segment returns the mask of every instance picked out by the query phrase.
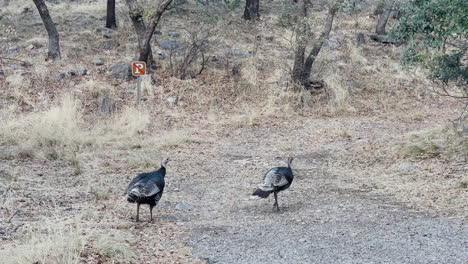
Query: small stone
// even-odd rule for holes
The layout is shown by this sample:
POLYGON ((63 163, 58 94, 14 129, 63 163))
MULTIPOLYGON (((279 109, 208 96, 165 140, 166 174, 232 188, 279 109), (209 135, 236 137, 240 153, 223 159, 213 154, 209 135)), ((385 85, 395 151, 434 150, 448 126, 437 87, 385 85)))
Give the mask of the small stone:
POLYGON ((119 87, 123 89, 132 90, 130 89, 135 89, 135 85, 132 84, 128 82, 125 82, 119 85, 119 87))
POLYGON ((13 74, 15 75, 10 75, 6 77, 6 82, 11 84, 15 84, 22 83, 22 82, 24 78, 19 74, 13 74))
POLYGON ((341 45, 337 38, 329 37, 331 38, 326 39, 323 45, 323 46, 332 50, 334 50, 338 48, 341 45))
POLYGON ((243 57, 248 56, 254 52, 250 51, 249 51, 237 49, 233 49, 232 51, 231 49, 231 52, 233 55, 243 57))
POLYGON ((162 49, 169 50, 174 50, 179 49, 183 47, 184 43, 174 40, 173 40, 164 39, 159 41, 159 45, 162 49))
POLYGON ((398 170, 402 173, 408 173, 412 171, 416 170, 420 168, 418 165, 412 164, 404 163, 400 165, 398 170))
POLYGON ((107 40, 101 43, 99 46, 100 49, 109 50, 115 49, 116 48, 120 46, 120 45, 119 41, 115 39, 110 39, 112 40, 107 40))
POLYGON ((16 53, 20 51, 20 47, 18 46, 12 46, 14 47, 7 48, 6 52, 9 53, 16 53))
POLYGON ((103 31, 103 37, 106 38, 110 38, 108 39, 115 38, 118 34, 115 30, 109 29, 107 29, 103 31))
POLYGON ((173 31, 169 31, 167 32, 169 36, 176 38, 180 36, 181 35, 177 32, 173 31))
POLYGON ((193 208, 193 206, 187 203, 181 202, 183 203, 178 203, 175 207, 176 210, 189 210, 193 208))
POLYGON ((88 70, 84 68, 81 69, 77 71, 78 75, 87 75, 88 74, 88 70))
POLYGON ((29 58, 30 57, 36 57, 38 54, 38 52, 34 50, 30 51, 28 53, 29 58))
POLYGON ((92 64, 96 65, 97 66, 104 65, 104 60, 100 58, 96 58, 98 59, 94 59, 92 62, 92 64))
POLYGON ((21 71, 25 70, 25 67, 24 67, 20 65, 10 65, 12 66, 8 66, 4 67, 4 70, 7 71, 21 71))
POLYGON ((32 44, 31 44, 27 46, 26 49, 27 50, 29 51, 34 49, 36 47, 32 44))
POLYGON ((124 61, 120 61, 120 62, 115 63, 110 66, 108 71, 107 74, 112 77, 114 78, 121 79, 130 79, 132 74, 131 75, 131 70, 130 63, 124 61))
POLYGON ((361 33, 356 34, 356 39, 358 47, 359 46, 366 43, 365 36, 364 34, 360 32, 361 33))
POLYGON ((52 75, 52 80, 56 82, 60 81, 65 78, 66 78, 66 74, 64 73, 56 73, 53 77, 52 75))
POLYGON ((175 104, 177 103, 177 97, 172 96, 170 98, 169 96, 166 100, 170 103, 175 104))

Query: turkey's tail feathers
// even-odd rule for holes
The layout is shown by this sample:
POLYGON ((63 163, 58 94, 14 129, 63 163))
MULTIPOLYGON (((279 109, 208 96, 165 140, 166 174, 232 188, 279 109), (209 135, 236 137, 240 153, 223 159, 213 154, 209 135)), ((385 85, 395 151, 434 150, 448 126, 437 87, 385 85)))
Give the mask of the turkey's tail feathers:
POLYGON ((258 196, 262 198, 267 198, 270 194, 273 191, 265 191, 259 188, 251 195, 256 196, 258 196))
POLYGON ((134 188, 130 190, 127 195, 127 201, 130 202, 134 202, 140 198, 141 194, 138 188, 134 188))

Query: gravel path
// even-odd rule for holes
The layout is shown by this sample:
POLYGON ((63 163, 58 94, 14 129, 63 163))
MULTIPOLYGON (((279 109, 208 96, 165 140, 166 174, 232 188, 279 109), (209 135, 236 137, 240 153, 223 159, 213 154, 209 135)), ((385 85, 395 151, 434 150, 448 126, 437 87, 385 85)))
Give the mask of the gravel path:
MULTIPOLYGON (((176 174, 188 176, 173 181, 170 188, 184 190, 170 194, 172 201, 184 201, 194 206, 193 210, 179 210, 173 216, 177 223, 192 230, 189 246, 193 247, 195 255, 212 263, 407 263, 468 263, 468 226, 460 220, 437 217, 432 213, 411 207, 388 196, 374 193, 369 185, 357 188, 344 184, 347 174, 337 174, 330 164, 337 164, 336 160, 351 155, 344 152, 355 147, 343 148, 340 142, 327 142, 326 138, 317 138, 315 143, 298 140, 306 131, 298 124, 291 137, 298 139, 287 144, 292 145, 291 150, 282 151, 281 138, 288 133, 287 129, 276 128, 273 134, 271 127, 254 131, 244 130, 206 149, 197 150, 203 158, 203 169, 195 173, 191 169, 197 164, 192 164, 186 169, 179 169, 176 174), (280 213, 272 211, 273 198, 258 200, 250 199, 250 194, 258 183, 262 173, 271 166, 285 164, 274 157, 283 153, 296 156, 293 166, 296 177, 291 189, 279 194, 280 213)), ((389 128, 381 125, 381 131, 389 128)), ((192 160, 184 160, 187 165, 192 160)))

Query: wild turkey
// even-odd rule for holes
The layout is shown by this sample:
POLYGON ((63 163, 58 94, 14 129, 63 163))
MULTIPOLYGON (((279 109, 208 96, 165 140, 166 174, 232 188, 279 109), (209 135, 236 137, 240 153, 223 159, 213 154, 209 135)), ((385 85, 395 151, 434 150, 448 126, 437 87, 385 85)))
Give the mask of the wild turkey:
POLYGON ((150 208, 150 212, 151 220, 152 222, 152 213, 153 207, 155 207, 161 198, 164 190, 165 184, 166 165, 170 160, 170 158, 165 158, 161 163, 161 168, 158 170, 152 172, 139 174, 131 181, 126 190, 125 194, 127 197, 127 201, 131 203, 137 203, 137 212, 136 221, 139 222, 139 212, 140 204, 148 204, 150 208))
POLYGON ((252 195, 254 196, 258 196, 262 198, 266 198, 272 193, 274 194, 275 202, 273 208, 276 206, 277 211, 280 211, 278 203, 277 194, 281 191, 288 189, 292 183, 294 177, 292 172, 291 165, 293 158, 291 157, 287 159, 288 167, 275 167, 266 172, 263 178, 263 182, 252 195))

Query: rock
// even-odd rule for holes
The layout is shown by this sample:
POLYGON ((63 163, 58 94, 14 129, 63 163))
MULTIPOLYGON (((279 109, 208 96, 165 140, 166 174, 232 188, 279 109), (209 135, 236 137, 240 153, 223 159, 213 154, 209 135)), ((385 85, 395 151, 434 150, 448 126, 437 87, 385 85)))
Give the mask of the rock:
POLYGON ((169 97, 166 99, 169 103, 176 104, 177 102, 177 97, 173 96, 169 97))
POLYGON ((78 75, 87 75, 88 74, 88 70, 84 68, 81 69, 77 71, 78 75))
POLYGON ((327 39, 326 39, 324 43, 323 42, 323 46, 332 50, 334 50, 340 47, 341 44, 340 43, 336 38, 331 37, 327 39))
POLYGON ((81 76, 86 75, 88 74, 88 70, 84 68, 80 68, 82 69, 73 70, 68 72, 69 75, 72 76, 81 76))
POLYGON ((3 70, 0 70, 0 76, 4 76, 5 74, 3 70))
POLYGON ((28 14, 29 12, 33 12, 32 11, 29 7, 24 7, 22 11, 21 12, 22 15, 28 14))
POLYGON ((103 31, 103 37, 106 38, 110 39, 113 38, 117 37, 118 33, 117 31, 111 29, 105 28, 103 31))
POLYGON ((15 75, 10 75, 5 78, 7 79, 5 79, 7 83, 11 84, 15 84, 22 83, 24 78, 19 74, 13 74, 15 75))
POLYGON ((119 85, 119 87, 123 89, 131 90, 136 88, 136 86, 135 85, 128 82, 125 82, 119 85))
POLYGON ((101 43, 99 46, 100 49, 109 50, 115 49, 116 48, 120 46, 120 42, 114 39, 110 39, 112 40, 107 40, 101 43))
POLYGON ((104 60, 100 58, 99 58, 92 60, 92 61, 91 63, 97 66, 105 65, 104 64, 104 60))
POLYGON ((97 99, 98 107, 98 109, 100 113, 108 115, 112 113, 115 107, 115 103, 113 99, 108 95, 110 94, 102 94, 104 95, 99 95, 97 99))
POLYGON ((158 49, 155 53, 157 54, 159 59, 163 60, 169 57, 164 51, 158 49))
POLYGON ((61 81, 61 80, 66 78, 66 74, 64 73, 59 73, 61 72, 57 73, 52 76, 52 80, 56 82, 61 81))
POLYGON ((420 168, 418 165, 412 164, 404 163, 400 165, 398 170, 399 170, 400 173, 407 173, 411 172, 420 168))
POLYGON ((173 31, 168 31, 167 34, 172 37, 177 38, 181 35, 177 32, 173 31))
POLYGON ((174 40, 173 40, 164 39, 159 41, 159 46, 163 49, 168 50, 172 50, 181 49, 185 44, 181 42, 174 40))
POLYGON ((110 66, 108 71, 107 74, 112 77, 114 78, 121 79, 126 79, 126 80, 130 79, 132 75, 131 70, 130 63, 124 61, 120 61, 116 63, 115 63, 110 66))
POLYGON ((31 44, 27 46, 26 49, 27 50, 29 51, 34 49, 36 47, 32 44, 31 44))
POLYGON ((193 209, 193 206, 187 203, 181 202, 183 203, 178 203, 175 207, 176 210, 188 210, 193 209))
POLYGON ((366 43, 365 37, 363 33, 358 33, 357 35, 356 33, 356 37, 357 45, 359 46, 366 43))
POLYGON ((7 66, 3 68, 3 70, 8 71, 24 71, 26 68, 20 65, 10 65, 12 66, 7 66))
POLYGON ((232 55, 244 57, 247 56, 251 55, 254 52, 250 51, 242 50, 238 49, 234 49, 230 52, 232 55))
POLYGON ((36 57, 38 54, 38 52, 34 50, 32 50, 28 52, 28 56, 31 57, 36 57))
POLYGON ((239 64, 235 65, 232 68, 232 75, 235 76, 241 76, 241 65, 239 64))
POLYGON ((14 47, 7 48, 6 51, 8 53, 16 53, 20 51, 20 47, 18 46, 12 46, 14 47))

